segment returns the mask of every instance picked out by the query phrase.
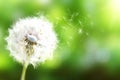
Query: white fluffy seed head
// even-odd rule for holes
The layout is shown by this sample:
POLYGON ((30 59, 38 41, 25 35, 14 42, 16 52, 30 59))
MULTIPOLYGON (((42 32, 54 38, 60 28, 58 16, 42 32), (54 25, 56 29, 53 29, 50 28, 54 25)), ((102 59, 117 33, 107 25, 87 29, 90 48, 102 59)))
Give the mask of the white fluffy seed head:
POLYGON ((51 58, 52 58, 54 49, 56 48, 57 44, 57 38, 55 33, 53 29, 53 25, 46 19, 43 17, 37 18, 39 17, 28 17, 30 18, 21 19, 13 25, 11 29, 9 29, 9 35, 6 39, 7 43, 7 48, 10 52, 10 55, 14 57, 17 61, 23 64, 27 61, 34 66, 37 66, 35 65, 41 62, 44 62, 46 59, 51 58))

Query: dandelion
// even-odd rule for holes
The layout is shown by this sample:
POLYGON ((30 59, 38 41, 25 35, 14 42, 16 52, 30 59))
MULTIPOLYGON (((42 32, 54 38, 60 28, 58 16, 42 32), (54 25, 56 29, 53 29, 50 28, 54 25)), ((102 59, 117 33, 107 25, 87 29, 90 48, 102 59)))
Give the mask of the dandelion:
POLYGON ((48 59, 52 58, 54 49, 56 48, 57 42, 57 38, 55 33, 53 29, 53 25, 44 17, 39 17, 41 18, 35 17, 27 17, 29 18, 21 19, 13 25, 11 29, 9 29, 9 35, 6 39, 7 43, 7 49, 10 51, 10 55, 14 57, 15 60, 24 65, 21 77, 21 80, 25 80, 25 75, 27 67, 30 64, 32 64, 34 67, 39 63, 45 62, 46 59, 48 59))

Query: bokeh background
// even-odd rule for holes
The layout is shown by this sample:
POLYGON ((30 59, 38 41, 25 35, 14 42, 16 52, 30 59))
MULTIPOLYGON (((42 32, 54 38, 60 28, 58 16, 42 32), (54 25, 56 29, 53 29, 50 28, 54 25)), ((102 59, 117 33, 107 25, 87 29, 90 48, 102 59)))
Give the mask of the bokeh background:
POLYGON ((0 0, 0 80, 20 80, 22 68, 22 65, 16 62, 13 58, 9 56, 9 51, 6 50, 6 46, 7 44, 5 41, 5 37, 8 36, 8 28, 10 28, 12 24, 14 24, 17 20, 21 18, 25 18, 31 16, 38 16, 43 15, 47 17, 53 24, 59 41, 57 49, 54 52, 54 57, 52 60, 48 60, 44 63, 42 63, 35 68, 35 70, 31 64, 28 68, 26 76, 26 80, 120 80, 120 25, 120 0, 0 0))

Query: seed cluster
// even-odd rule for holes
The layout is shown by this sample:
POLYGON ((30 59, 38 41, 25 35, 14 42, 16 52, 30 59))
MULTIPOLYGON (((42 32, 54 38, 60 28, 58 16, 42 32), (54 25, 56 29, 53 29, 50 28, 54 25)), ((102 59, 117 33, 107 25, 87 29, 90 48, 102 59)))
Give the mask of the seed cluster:
POLYGON ((53 54, 58 42, 57 37, 53 29, 53 25, 48 19, 43 16, 38 16, 40 17, 31 17, 20 19, 14 24, 13 25, 9 30, 9 35, 10 36, 6 37, 7 44, 7 48, 10 52, 10 54, 14 59, 23 64, 26 62, 28 62, 28 64, 32 64, 34 67, 37 66, 38 62, 39 63, 45 62, 47 59, 51 59, 53 58, 53 54))
POLYGON ((26 53, 29 57, 30 56, 34 53, 34 49, 33 46, 38 44, 35 42, 30 41, 26 35, 25 40, 25 44, 26 42, 25 49, 26 53))

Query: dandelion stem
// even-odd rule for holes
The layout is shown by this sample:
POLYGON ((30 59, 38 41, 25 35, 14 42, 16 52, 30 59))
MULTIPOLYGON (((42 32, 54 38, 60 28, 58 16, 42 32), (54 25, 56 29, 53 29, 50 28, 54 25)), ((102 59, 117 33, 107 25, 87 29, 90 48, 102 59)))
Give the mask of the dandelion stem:
POLYGON ((21 80, 25 80, 25 76, 28 64, 27 62, 25 63, 24 64, 22 72, 21 79, 21 80))

